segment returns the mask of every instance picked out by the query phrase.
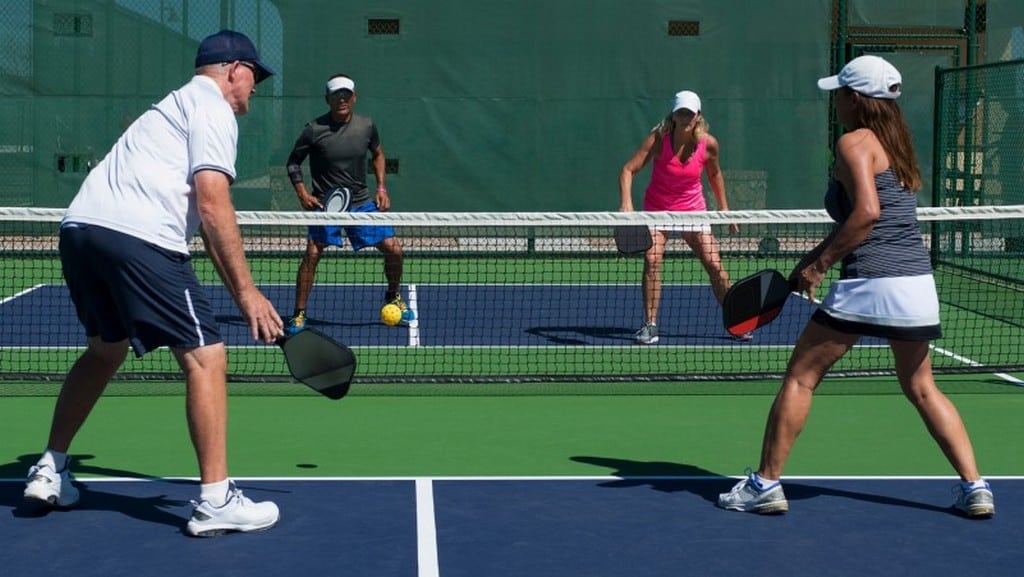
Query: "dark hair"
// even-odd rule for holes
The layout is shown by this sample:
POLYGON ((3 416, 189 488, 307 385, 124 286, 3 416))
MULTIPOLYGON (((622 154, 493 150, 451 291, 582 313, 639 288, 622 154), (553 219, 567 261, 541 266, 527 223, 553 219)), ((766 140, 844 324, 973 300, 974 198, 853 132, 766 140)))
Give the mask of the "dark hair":
POLYGON ((853 112, 857 125, 871 130, 879 140, 888 156, 891 166, 900 182, 907 188, 914 191, 919 190, 922 186, 920 171, 909 128, 897 102, 891 99, 873 98, 859 94, 853 112))

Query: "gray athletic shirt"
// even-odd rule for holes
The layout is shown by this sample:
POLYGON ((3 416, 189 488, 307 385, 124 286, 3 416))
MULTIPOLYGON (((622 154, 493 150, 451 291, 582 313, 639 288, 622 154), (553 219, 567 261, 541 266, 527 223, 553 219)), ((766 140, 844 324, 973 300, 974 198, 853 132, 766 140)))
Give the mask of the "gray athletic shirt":
POLYGON ((303 177, 301 165, 308 155, 310 161, 310 169, 314 195, 322 199, 325 192, 337 187, 346 187, 352 191, 351 207, 368 203, 372 199, 367 187, 367 154, 381 145, 376 126, 371 118, 353 114, 348 124, 334 121, 329 114, 325 114, 307 123, 294 145, 287 162, 287 171, 292 182, 301 182, 303 177))

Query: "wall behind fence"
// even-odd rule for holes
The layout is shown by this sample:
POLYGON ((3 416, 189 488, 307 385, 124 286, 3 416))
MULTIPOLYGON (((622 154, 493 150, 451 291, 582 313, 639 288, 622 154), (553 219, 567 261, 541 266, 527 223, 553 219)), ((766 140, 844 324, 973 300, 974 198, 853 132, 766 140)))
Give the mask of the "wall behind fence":
MULTIPOLYGON (((377 120, 386 152, 396 166, 389 179, 395 210, 610 210, 618 207, 617 173, 647 132, 667 112, 670 95, 684 87, 700 92, 712 131, 722 143, 722 159, 733 208, 799 208, 819 206, 829 162, 828 99, 815 88, 815 79, 830 72, 833 0, 781 0, 767 4, 736 0, 384 0, 207 0, 0 0, 0 205, 65 206, 93 162, 101 158, 126 125, 151 104, 188 80, 198 40, 224 26, 242 30, 256 40, 263 56, 281 74, 260 85, 250 114, 240 120, 239 178, 235 186, 236 204, 245 209, 298 209, 282 165, 304 122, 324 112, 323 82, 339 71, 354 77, 360 96, 357 111, 377 120)), ((872 12, 869 1, 855 2, 857 21, 892 17, 891 11, 872 12)), ((634 196, 640 200, 647 174, 635 182, 634 196)), ((962 1, 942 0, 932 4, 960 6, 962 1)))

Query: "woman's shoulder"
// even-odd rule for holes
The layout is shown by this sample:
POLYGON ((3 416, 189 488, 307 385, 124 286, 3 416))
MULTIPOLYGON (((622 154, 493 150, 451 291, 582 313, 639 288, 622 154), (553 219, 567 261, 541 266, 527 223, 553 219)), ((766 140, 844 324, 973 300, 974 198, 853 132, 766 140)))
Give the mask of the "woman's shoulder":
POLYGON ((860 128, 843 134, 837 141, 836 148, 838 154, 845 157, 858 156, 875 156, 879 154, 884 155, 884 150, 881 143, 873 131, 867 128, 860 128))
POLYGON ((704 133, 700 139, 700 143, 703 143, 707 150, 713 152, 717 152, 719 148, 719 143, 715 136, 709 133, 704 133))
POLYGON ((868 128, 864 127, 843 133, 837 141, 837 147, 852 147, 881 146, 874 132, 868 128))

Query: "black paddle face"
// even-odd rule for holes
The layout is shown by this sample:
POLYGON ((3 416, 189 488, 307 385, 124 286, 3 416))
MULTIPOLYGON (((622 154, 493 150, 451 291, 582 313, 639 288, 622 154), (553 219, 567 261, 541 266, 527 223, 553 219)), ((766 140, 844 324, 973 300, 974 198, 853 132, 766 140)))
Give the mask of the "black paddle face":
POLYGON ((762 270, 735 283, 727 292, 723 300, 723 319, 726 330, 731 334, 738 336, 770 323, 780 313, 791 290, 788 281, 776 270, 762 270))
POLYGON ((653 244, 648 226, 644 225, 621 225, 614 228, 614 237, 617 250, 622 254, 628 256, 636 256, 644 254, 653 244))
POLYGON ((292 377, 330 399, 341 399, 347 394, 356 369, 356 357, 350 348, 313 329, 307 329, 290 337, 279 339, 278 343, 282 348, 292 377))

